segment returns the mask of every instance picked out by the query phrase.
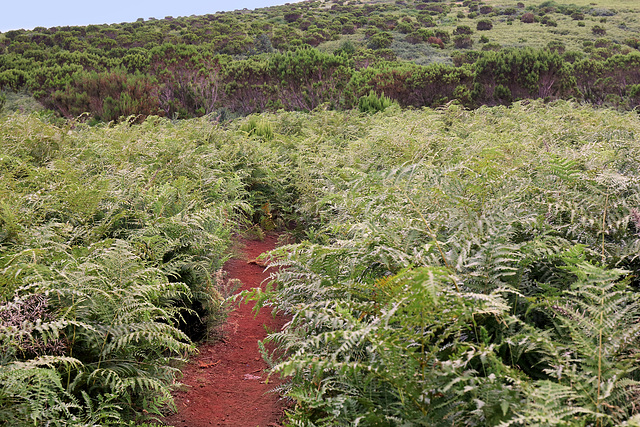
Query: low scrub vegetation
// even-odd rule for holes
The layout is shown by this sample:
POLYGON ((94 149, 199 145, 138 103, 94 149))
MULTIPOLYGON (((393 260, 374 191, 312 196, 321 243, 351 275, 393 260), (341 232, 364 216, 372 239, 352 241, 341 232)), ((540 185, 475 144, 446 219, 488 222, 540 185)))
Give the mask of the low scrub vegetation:
POLYGON ((284 330, 270 334, 264 356, 285 382, 276 390, 295 402, 287 416, 290 425, 489 425, 640 426, 640 299, 640 159, 638 107, 640 99, 639 9, 623 0, 599 3, 442 1, 403 0, 392 2, 301 2, 270 8, 101 26, 41 28, 0 32, 0 426, 54 425, 67 426, 137 425, 172 409, 171 391, 178 383, 181 364, 224 318, 234 289, 222 272, 233 234, 246 229, 259 238, 266 230, 286 229, 294 242, 269 254, 274 270, 270 289, 241 295, 292 317, 284 330))
POLYGON ((44 106, 69 119, 90 111, 93 121, 117 121, 120 117, 158 115, 173 119, 196 117, 224 111, 244 115, 282 109, 310 111, 323 104, 335 109, 350 109, 358 106, 358 99, 373 90, 382 93, 382 83, 397 86, 396 92, 415 92, 413 81, 425 74, 434 75, 428 89, 433 92, 455 83, 459 90, 431 99, 412 94, 410 103, 386 90, 386 95, 404 105, 438 107, 455 98, 468 107, 502 104, 525 98, 573 99, 630 110, 639 104, 626 88, 640 81, 624 64, 638 60, 639 8, 621 0, 599 3, 549 1, 525 3, 506 0, 501 3, 408 0, 395 2, 302 2, 250 11, 239 11, 188 17, 142 20, 131 23, 17 30, 0 33, 0 90, 5 92, 26 91, 44 106), (511 89, 512 97, 492 96, 492 92, 477 92, 475 84, 486 85, 488 77, 475 62, 487 58, 498 63, 492 71, 493 86, 524 82, 527 92, 511 89), (554 55, 552 70, 562 63, 563 76, 549 74, 547 55, 554 55), (523 70, 509 58, 520 55, 528 73, 518 76, 523 70), (370 67, 387 76, 381 81, 372 78, 370 67), (452 74, 468 74, 473 78, 450 81, 452 74), (564 90, 548 90, 553 80, 564 90), (362 91, 357 90, 356 82, 368 86, 362 91), (595 95, 583 86, 598 87, 595 95), (584 69, 598 71, 584 76, 584 69), (371 78, 363 82, 363 73, 371 78))

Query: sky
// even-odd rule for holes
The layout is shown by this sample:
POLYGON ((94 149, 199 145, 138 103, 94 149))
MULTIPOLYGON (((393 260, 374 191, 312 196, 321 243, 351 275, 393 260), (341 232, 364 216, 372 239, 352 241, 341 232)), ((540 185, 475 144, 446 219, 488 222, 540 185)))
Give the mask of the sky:
POLYGON ((151 17, 161 19, 167 16, 179 17, 180 16, 203 15, 220 11, 229 11, 246 8, 251 9, 283 4, 288 2, 292 3, 296 0, 143 0, 40 0, 1 0, 0 23, 0 32, 16 29, 32 29, 36 27, 49 27, 70 25, 81 26, 92 24, 106 24, 126 22, 133 22, 140 18, 147 19, 151 17))

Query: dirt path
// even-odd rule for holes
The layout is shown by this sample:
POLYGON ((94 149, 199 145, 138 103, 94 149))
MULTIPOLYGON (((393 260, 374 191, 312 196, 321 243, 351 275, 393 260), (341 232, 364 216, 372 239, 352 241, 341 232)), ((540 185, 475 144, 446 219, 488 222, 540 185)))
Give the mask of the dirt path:
MULTIPOLYGON (((278 426, 283 412, 283 406, 276 393, 268 393, 276 384, 270 380, 269 384, 264 384, 266 364, 259 353, 257 342, 266 336, 266 327, 270 330, 280 330, 285 321, 281 318, 273 318, 267 309, 262 310, 256 318, 252 311, 253 304, 243 304, 230 314, 225 330, 225 340, 211 344, 205 344, 199 348, 200 352, 183 370, 184 378, 180 381, 188 386, 188 390, 175 393, 175 397, 178 413, 164 419, 166 424, 178 427, 222 426, 245 427, 271 427, 278 426)), ((263 272, 264 268, 247 262, 264 252, 273 249, 276 243, 276 236, 267 236, 263 242, 257 241, 240 240, 246 259, 233 259, 227 262, 224 267, 231 279, 235 278, 241 280, 244 290, 259 286, 269 273, 263 272)))

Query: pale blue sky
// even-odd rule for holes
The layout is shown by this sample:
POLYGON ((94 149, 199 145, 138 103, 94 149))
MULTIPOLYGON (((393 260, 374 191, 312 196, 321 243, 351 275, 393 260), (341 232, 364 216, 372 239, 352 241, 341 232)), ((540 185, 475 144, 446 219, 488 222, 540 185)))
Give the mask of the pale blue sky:
POLYGON ((82 26, 92 24, 132 22, 139 18, 147 19, 151 17, 159 19, 169 16, 177 17, 181 16, 202 15, 219 11, 230 11, 243 8, 252 9, 295 2, 295 0, 235 0, 231 1, 219 0, 201 1, 195 0, 144 0, 140 1, 132 0, 95 0, 91 1, 67 0, 1 0, 0 23, 0 32, 16 29, 31 29, 39 26, 47 28, 55 26, 74 25, 82 26))

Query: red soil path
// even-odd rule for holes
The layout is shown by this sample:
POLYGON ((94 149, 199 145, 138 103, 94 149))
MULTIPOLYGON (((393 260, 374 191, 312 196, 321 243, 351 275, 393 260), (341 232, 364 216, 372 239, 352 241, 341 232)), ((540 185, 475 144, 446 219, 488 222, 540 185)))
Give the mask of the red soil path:
MULTIPOLYGON (((265 384, 267 366, 260 355, 257 342, 265 338, 266 334, 265 326, 270 330, 280 330, 285 321, 279 317, 274 318, 267 308, 262 310, 256 318, 252 312, 253 304, 242 304, 229 315, 224 331, 224 340, 200 346, 198 355, 183 369, 184 377, 181 382, 189 387, 185 390, 174 393, 178 413, 164 419, 165 424, 180 427, 226 426, 241 427, 269 427, 280 426, 279 421, 282 417, 284 406, 276 393, 268 393, 278 384, 275 377, 265 384)), ((276 236, 267 236, 264 241, 251 241, 240 239, 245 259, 231 259, 224 266, 230 279, 238 279, 243 283, 242 290, 266 285, 262 281, 270 275, 262 267, 247 261, 253 260, 262 253, 275 248, 276 236)))

